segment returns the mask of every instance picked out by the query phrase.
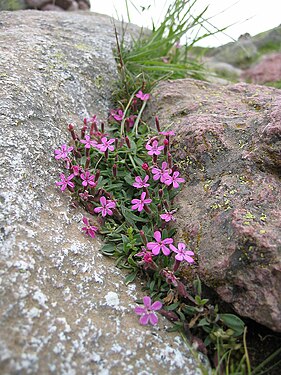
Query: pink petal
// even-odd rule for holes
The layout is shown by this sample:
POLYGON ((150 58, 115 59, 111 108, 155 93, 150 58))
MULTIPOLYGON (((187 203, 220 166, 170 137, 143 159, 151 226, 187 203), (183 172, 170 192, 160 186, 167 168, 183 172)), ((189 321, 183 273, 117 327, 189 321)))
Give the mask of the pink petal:
POLYGON ((149 317, 150 322, 153 326, 156 325, 158 322, 158 317, 155 315, 157 314, 151 313, 150 312, 149 317))
POLYGON ((144 314, 139 320, 140 324, 143 325, 147 325, 150 317, 149 314, 144 314))
POLYGON ((102 206, 105 206, 106 204, 106 199, 103 195, 100 199, 100 202, 102 206))
POLYGON ((155 311, 161 309, 162 307, 162 303, 159 301, 154 302, 151 306, 150 309, 155 311))
POLYGON ((85 217, 83 217, 82 220, 84 224, 88 226, 89 224, 88 219, 85 217))
POLYGON ((141 315, 146 313, 146 309, 140 306, 136 306, 138 307, 135 307, 134 311, 137 315, 141 315))
POLYGON ((170 253, 170 249, 168 247, 164 246, 162 246, 162 251, 164 255, 168 256, 170 253))
POLYGON ((145 307, 150 308, 151 304, 151 298, 148 296, 144 296, 143 298, 143 302, 145 306, 145 307))
POLYGON ((146 192, 143 192, 141 195, 141 200, 143 201, 144 200, 146 196, 146 192))
POLYGON ((189 256, 185 256, 184 260, 185 259, 188 263, 194 263, 194 259, 189 256))
POLYGON ((175 259, 181 262, 181 260, 182 262, 184 258, 183 254, 178 253, 175 257, 175 259))
POLYGON ((106 207, 109 208, 115 208, 116 206, 115 202, 111 201, 107 203, 106 207))
POLYGON ((94 212, 97 213, 101 212, 103 209, 103 207, 96 207, 95 209, 94 207, 94 212))
POLYGON ((138 209, 139 205, 139 203, 136 204, 132 206, 132 210, 134 210, 138 209))
POLYGON ((170 249, 175 252, 178 253, 179 251, 174 245, 170 244, 170 249))
POLYGON ((161 232, 159 231, 155 231, 154 233, 154 237, 157 242, 160 242, 161 240, 161 232))
POLYGON ((158 255, 160 252, 160 247, 161 249, 160 245, 156 244, 157 245, 153 247, 155 248, 151 249, 151 250, 153 254, 154 255, 158 255))
POLYGON ((178 244, 178 248, 181 252, 182 251, 186 249, 186 247, 185 243, 179 242, 178 244))

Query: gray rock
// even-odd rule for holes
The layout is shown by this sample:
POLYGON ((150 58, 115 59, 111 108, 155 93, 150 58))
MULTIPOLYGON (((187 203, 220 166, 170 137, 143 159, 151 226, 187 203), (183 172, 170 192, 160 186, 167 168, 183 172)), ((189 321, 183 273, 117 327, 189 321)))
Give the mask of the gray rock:
POLYGON ((25 0, 1 0, 0 3, 0 11, 5 10, 9 11, 13 11, 20 10, 28 8, 27 7, 25 0))
POLYGON ((187 181, 178 199, 180 208, 177 214, 177 224, 179 239, 184 240, 198 256, 198 273, 207 285, 215 289, 221 298, 232 305, 235 311, 241 315, 252 319, 276 331, 281 332, 281 185, 280 181, 281 153, 281 91, 277 89, 245 84, 222 86, 187 79, 160 83, 154 90, 152 101, 150 101, 150 113, 158 115, 162 126, 170 125, 177 133, 172 145, 174 158, 187 181))
POLYGON ((227 44, 223 46, 217 48, 211 51, 210 54, 213 60, 220 62, 224 62, 232 65, 236 67, 243 68, 250 66, 253 61, 258 57, 258 50, 254 43, 253 43, 252 39, 244 39, 242 38, 236 42, 227 44))
POLYGON ((124 286, 124 274, 115 267, 113 261, 102 256, 99 252, 101 239, 90 240, 81 234, 83 210, 70 208, 70 197, 54 186, 62 167, 53 158, 53 150, 69 139, 66 128, 69 122, 80 124, 83 117, 95 114, 104 120, 110 107, 110 90, 118 75, 112 50, 115 46, 113 23, 109 17, 87 13, 81 14, 53 12, 20 11, 1 13, 0 44, 0 82, 1 156, 0 203, 1 242, 0 263, 0 316, 0 362, 1 374, 195 374, 200 374, 196 360, 178 335, 166 333, 166 327, 171 326, 162 316, 158 327, 143 327, 138 324, 138 319, 133 312, 136 298, 141 298, 140 285, 124 286))

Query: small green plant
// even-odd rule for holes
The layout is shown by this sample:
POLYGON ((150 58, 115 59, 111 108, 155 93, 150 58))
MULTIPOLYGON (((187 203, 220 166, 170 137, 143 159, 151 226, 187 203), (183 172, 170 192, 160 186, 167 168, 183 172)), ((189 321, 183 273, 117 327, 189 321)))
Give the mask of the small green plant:
MULTIPOLYGON (((159 27, 152 26, 152 31, 144 30, 138 38, 129 46, 125 43, 125 38, 123 37, 119 40, 116 33, 117 47, 116 57, 120 71, 120 79, 117 90, 115 94, 117 101, 130 97, 145 81, 146 91, 150 92, 152 87, 160 80, 165 79, 176 79, 189 77, 203 80, 205 71, 203 65, 189 56, 189 52, 195 43, 204 38, 222 31, 226 28, 219 30, 213 27, 210 32, 210 24, 204 15, 209 7, 205 7, 198 15, 194 16, 194 10, 197 0, 189 1, 175 0, 169 7, 165 16, 159 27), (203 35, 198 32, 204 30, 203 35), (184 38, 187 43, 182 43, 184 38)), ((129 12, 127 2, 127 12, 129 12)))
POLYGON ((135 310, 140 317, 140 324, 157 324, 158 319, 156 311, 166 317, 174 323, 173 329, 186 333, 193 344, 205 353, 219 358, 229 350, 236 351, 241 349, 240 337, 244 329, 244 323, 237 317, 231 314, 220 314, 217 306, 213 306, 203 295, 201 283, 193 266, 196 258, 195 249, 188 249, 186 244, 180 239, 176 242, 175 238, 176 228, 174 224, 177 207, 174 200, 185 180, 180 174, 171 154, 170 145, 174 132, 170 130, 161 131, 158 117, 155 118, 155 129, 150 129, 140 117, 150 96, 140 90, 129 98, 127 108, 111 110, 106 131, 103 121, 99 125, 96 116, 84 120, 84 124, 78 133, 71 123, 68 128, 72 138, 72 146, 63 145, 55 151, 55 159, 63 161, 65 167, 68 171, 68 175, 61 173, 56 185, 63 191, 67 189, 71 192, 74 203, 82 205, 89 215, 82 217, 83 226, 82 231, 93 239, 98 232, 104 236, 105 243, 101 250, 103 254, 117 258, 117 266, 127 270, 126 284, 131 283, 139 275, 145 278, 146 284, 144 289, 148 295, 143 298, 144 307, 138 306, 135 310), (192 278, 186 277, 191 272, 192 278))

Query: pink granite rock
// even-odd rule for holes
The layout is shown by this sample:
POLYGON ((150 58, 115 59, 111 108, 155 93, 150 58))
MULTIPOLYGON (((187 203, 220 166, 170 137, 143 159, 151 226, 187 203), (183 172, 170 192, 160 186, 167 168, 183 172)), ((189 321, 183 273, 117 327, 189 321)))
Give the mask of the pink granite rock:
POLYGON ((162 82, 154 89, 153 98, 150 104, 150 114, 157 114, 163 127, 170 125, 177 133, 172 144, 174 159, 187 181, 179 197, 180 208, 177 214, 177 225, 179 229, 179 238, 187 242, 191 249, 197 253, 199 274, 206 284, 215 289, 222 299, 231 304, 236 312, 243 316, 248 317, 276 331, 281 331, 281 185, 280 181, 281 161, 280 147, 281 137, 281 91, 277 89, 246 84, 222 86, 187 79, 175 81, 162 82))
POLYGON ((281 81, 281 53, 274 53, 269 55, 265 55, 260 62, 246 70, 242 75, 243 79, 249 80, 254 83, 262 84, 266 83, 271 82, 281 81))

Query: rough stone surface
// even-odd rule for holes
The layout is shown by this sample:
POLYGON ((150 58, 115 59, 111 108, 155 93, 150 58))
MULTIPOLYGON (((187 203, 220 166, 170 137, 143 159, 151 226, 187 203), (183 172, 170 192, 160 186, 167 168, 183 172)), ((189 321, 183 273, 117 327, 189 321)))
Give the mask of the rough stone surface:
POLYGON ((26 4, 25 0, 1 0, 0 3, 0 11, 5 10, 9 11, 13 11, 18 10, 25 9, 27 8, 27 4, 26 4))
POLYGON ((258 55, 258 50, 253 41, 251 37, 247 38, 242 38, 235 42, 229 43, 225 45, 216 48, 210 51, 207 55, 212 56, 213 60, 230 64, 236 67, 242 68, 248 66, 258 55))
POLYGON ((90 10, 91 5, 89 0, 0 0, 0 10, 6 10, 10 11, 28 9, 33 9, 47 11, 58 11, 65 10, 69 11, 82 10, 90 10))
POLYGON ((187 79, 160 83, 154 90, 149 113, 158 115, 162 126, 170 125, 177 133, 172 145, 174 158, 188 181, 179 196, 180 208, 177 215, 180 238, 188 242, 190 246, 198 255, 198 272, 206 284, 215 289, 222 299, 231 304, 236 312, 245 317, 249 317, 274 330, 281 332, 281 186, 280 182, 281 160, 281 91, 277 89, 245 84, 222 86, 187 79))
POLYGON ((281 81, 281 53, 275 53, 266 55, 262 58, 260 62, 243 72, 242 77, 243 80, 247 80, 254 83, 259 84, 281 81))
POLYGON ((112 22, 109 17, 87 13, 79 14, 54 12, 21 11, 1 13, 0 44, 0 95, 1 147, 0 212, 1 234, 0 259, 0 332, 0 374, 102 374, 201 374, 189 350, 176 334, 168 334, 165 329, 170 324, 162 317, 158 327, 141 327, 133 310, 136 298, 141 299, 140 285, 124 286, 124 274, 115 267, 114 262, 100 255, 101 239, 90 240, 81 234, 83 211, 70 208, 70 197, 61 193, 54 185, 61 170, 53 156, 53 150, 68 140, 66 125, 70 122, 78 124, 86 116, 95 114, 104 119, 110 107, 110 90, 117 75, 112 49, 115 45, 112 22))
POLYGON ((210 49, 206 55, 212 58, 213 61, 225 62, 240 68, 246 68, 250 66, 262 55, 275 51, 281 51, 281 25, 272 29, 256 35, 252 36, 247 33, 240 36, 238 40, 234 42, 228 43, 219 47, 210 49))

